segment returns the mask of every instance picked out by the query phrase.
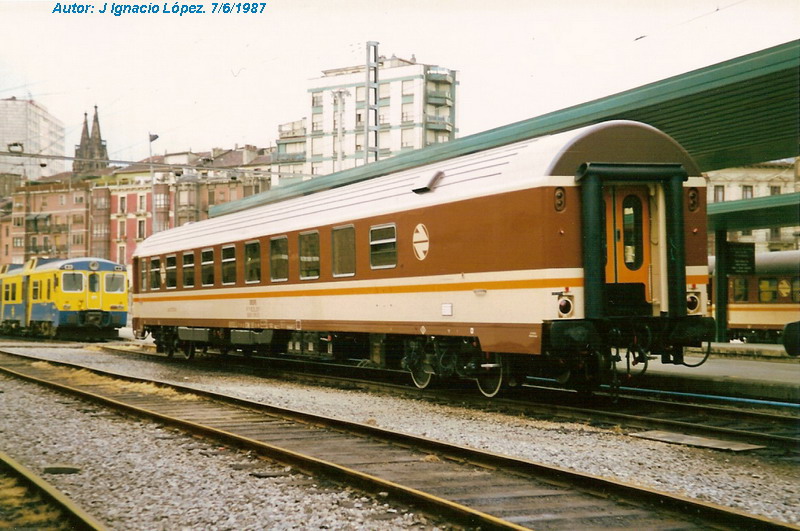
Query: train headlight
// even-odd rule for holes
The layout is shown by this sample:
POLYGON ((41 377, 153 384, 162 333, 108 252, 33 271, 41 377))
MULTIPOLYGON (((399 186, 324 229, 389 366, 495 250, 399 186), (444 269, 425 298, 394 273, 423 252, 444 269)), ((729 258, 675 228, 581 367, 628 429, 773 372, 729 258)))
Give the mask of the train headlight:
POLYGON ((687 294, 687 307, 688 313, 692 314, 697 313, 700 309, 701 303, 701 299, 699 293, 691 292, 687 294))
POLYGON ((561 295, 558 300, 558 311, 559 317, 570 317, 574 310, 574 302, 571 296, 561 295))

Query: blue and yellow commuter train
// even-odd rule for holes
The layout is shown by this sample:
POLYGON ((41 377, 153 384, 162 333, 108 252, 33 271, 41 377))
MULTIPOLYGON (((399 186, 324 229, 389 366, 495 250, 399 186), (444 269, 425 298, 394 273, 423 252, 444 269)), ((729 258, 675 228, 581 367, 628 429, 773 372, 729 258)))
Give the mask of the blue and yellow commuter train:
POLYGON ((125 266, 104 259, 83 257, 71 259, 48 259, 34 258, 22 265, 9 265, 0 270, 0 333, 6 334, 85 339, 108 339, 117 337, 119 328, 127 324, 128 299, 127 276, 125 266))

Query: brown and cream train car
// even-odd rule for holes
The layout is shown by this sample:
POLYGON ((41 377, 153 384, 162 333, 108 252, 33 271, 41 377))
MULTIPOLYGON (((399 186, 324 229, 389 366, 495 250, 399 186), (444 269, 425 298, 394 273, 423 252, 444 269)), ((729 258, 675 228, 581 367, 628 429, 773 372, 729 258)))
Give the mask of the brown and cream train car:
POLYGON ((682 348, 710 340, 714 323, 705 316, 707 283, 705 181, 685 150, 664 133, 638 122, 616 121, 522 141, 374 177, 337 188, 259 206, 159 233, 145 240, 135 252, 134 329, 140 335, 152 333, 160 349, 170 354, 180 349, 190 355, 200 346, 337 359, 361 358, 379 367, 407 369, 418 387, 426 387, 434 378, 473 378, 488 397, 529 374, 564 378, 577 386, 592 386, 610 369, 616 349, 627 349, 635 356, 660 355, 663 362, 682 363, 682 348))

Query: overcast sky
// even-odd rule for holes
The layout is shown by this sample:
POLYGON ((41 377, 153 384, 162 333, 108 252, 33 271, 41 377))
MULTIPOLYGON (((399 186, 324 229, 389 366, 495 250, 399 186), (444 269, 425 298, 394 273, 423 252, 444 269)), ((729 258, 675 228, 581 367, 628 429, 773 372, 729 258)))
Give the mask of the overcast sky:
MULTIPOLYGON (((417 61, 459 70, 459 137, 539 115, 800 38, 800 1, 791 0, 268 0, 261 14, 122 15, 100 14, 104 1, 83 0, 96 10, 90 14, 53 14, 57 1, 0 1, 0 97, 34 98, 65 124, 67 156, 79 140, 84 113, 99 107, 102 134, 112 159, 138 160, 148 156, 147 132, 160 134, 152 149, 157 153, 251 144, 265 147, 275 143, 278 125, 306 116, 308 109, 307 81, 327 69, 364 63, 364 42, 378 40, 380 55, 416 56, 417 61)), ((212 1, 193 0, 211 11, 212 1)), ((163 9, 164 1, 142 2, 163 9)))

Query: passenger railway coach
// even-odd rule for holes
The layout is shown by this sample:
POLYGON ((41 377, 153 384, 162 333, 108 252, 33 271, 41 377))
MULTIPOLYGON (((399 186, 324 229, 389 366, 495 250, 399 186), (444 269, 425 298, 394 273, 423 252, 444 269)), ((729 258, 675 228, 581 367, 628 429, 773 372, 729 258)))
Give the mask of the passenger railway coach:
POLYGON ((97 258, 53 259, 39 259, 35 258, 22 265, 5 266, 0 276, 0 291, 2 295, 0 302, 0 331, 4 334, 18 334, 53 337, 67 337, 79 339, 105 339, 117 337, 118 328, 126 326, 128 305, 127 273, 123 265, 97 258))
POLYGON ((438 378, 473 378, 487 397, 527 375, 554 376, 577 387, 596 386, 622 348, 637 363, 657 354, 664 363, 683 363, 683 347, 699 345, 713 336, 713 320, 706 317, 707 254, 705 181, 687 153, 667 135, 642 123, 615 121, 505 145, 238 212, 156 234, 139 245, 134 258, 134 329, 140 335, 152 333, 159 348, 170 354, 181 348, 189 356, 200 346, 336 359, 357 358, 374 366, 407 369, 419 388, 438 378))

